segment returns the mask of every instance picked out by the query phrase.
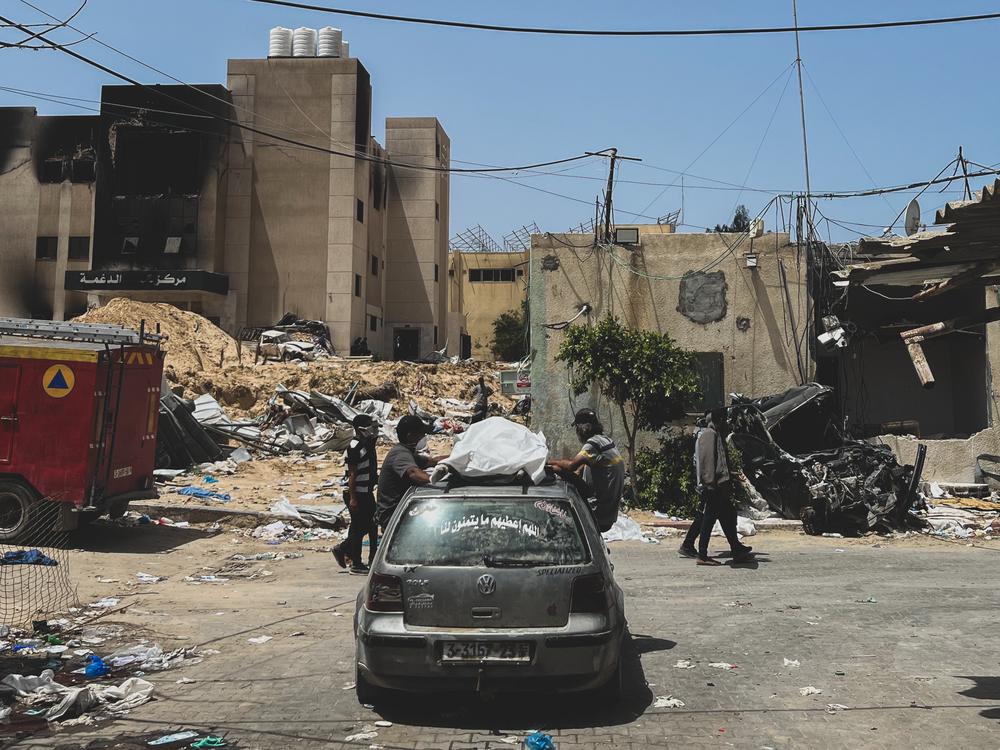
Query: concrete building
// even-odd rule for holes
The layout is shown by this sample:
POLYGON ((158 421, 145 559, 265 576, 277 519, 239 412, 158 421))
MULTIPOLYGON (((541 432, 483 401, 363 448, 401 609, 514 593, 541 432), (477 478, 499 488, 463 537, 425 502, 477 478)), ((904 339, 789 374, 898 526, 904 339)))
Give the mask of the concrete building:
POLYGON ((520 310, 527 297, 529 252, 466 252, 453 250, 450 254, 449 265, 450 302, 452 311, 464 313, 470 342, 470 354, 474 359, 491 360, 496 356, 493 350, 494 322, 501 314, 520 310))
POLYGON ((227 86, 104 86, 99 117, 39 117, 32 108, 0 108, 0 268, 4 314, 64 318, 114 295, 169 302, 206 315, 234 334, 243 328, 269 326, 287 312, 328 323, 337 352, 348 353, 352 341, 366 337, 370 350, 387 358, 419 358, 445 346, 450 323, 461 333, 462 321, 449 315, 446 280, 449 203, 449 137, 435 118, 388 118, 385 148, 371 134, 372 84, 367 70, 356 58, 292 57, 229 60, 227 86))
POLYGON ((594 407, 613 434, 619 429, 619 416, 594 394, 575 399, 569 395, 566 366, 554 360, 563 334, 541 324, 571 320, 585 303, 592 311, 576 320, 582 324, 613 314, 630 325, 669 334, 680 346, 698 353, 702 371, 705 408, 723 404, 731 391, 757 395, 778 393, 801 381, 800 370, 812 367, 807 352, 799 356, 796 343, 809 308, 804 264, 795 264, 796 248, 785 234, 769 234, 746 243, 735 252, 729 251, 739 235, 641 233, 638 247, 592 248, 592 238, 581 234, 533 235, 530 255, 529 298, 532 359, 532 429, 542 429, 556 454, 573 452, 579 445, 570 425, 575 408, 594 407), (744 252, 753 250, 756 267, 749 267, 744 252))

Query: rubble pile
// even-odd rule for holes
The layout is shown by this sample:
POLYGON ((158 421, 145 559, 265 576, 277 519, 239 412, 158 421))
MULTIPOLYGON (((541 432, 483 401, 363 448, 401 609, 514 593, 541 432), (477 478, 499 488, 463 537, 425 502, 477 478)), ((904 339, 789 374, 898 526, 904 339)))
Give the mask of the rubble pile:
POLYGON ((731 441, 740 451, 745 475, 773 510, 785 517, 801 519, 806 532, 812 534, 834 533, 849 534, 920 527, 926 524, 911 512, 923 501, 917 490, 920 467, 901 466, 889 448, 851 439, 843 434, 835 420, 832 388, 811 382, 774 396, 753 400, 737 396, 729 413, 731 441))

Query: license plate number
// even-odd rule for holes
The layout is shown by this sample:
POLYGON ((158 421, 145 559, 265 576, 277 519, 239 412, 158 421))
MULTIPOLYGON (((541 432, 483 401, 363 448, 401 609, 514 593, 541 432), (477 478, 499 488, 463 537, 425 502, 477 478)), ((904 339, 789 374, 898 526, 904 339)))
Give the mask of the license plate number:
POLYGON ((450 641, 442 644, 442 660, 446 662, 503 662, 526 663, 531 661, 531 654, 530 643, 524 642, 503 643, 499 642, 464 641, 450 641))

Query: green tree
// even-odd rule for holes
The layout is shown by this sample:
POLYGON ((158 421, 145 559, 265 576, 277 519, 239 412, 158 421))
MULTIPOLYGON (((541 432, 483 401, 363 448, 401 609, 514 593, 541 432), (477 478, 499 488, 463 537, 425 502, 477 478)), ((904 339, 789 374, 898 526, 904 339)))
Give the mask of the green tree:
POLYGON ((680 347, 666 334, 632 328, 622 324, 617 318, 608 316, 594 326, 568 326, 555 360, 567 363, 571 369, 571 388, 578 395, 594 387, 618 408, 627 440, 629 468, 636 479, 636 438, 639 430, 659 431, 695 404, 700 397, 699 373, 695 356, 680 347))
POLYGON ((492 349, 495 355, 501 360, 509 362, 520 360, 527 354, 528 328, 528 309, 527 302, 523 301, 520 310, 511 310, 503 313, 497 317, 493 324, 494 334, 492 349))
POLYGON ((749 230, 750 226, 750 219, 748 211, 745 205, 740 204, 736 210, 731 224, 717 224, 714 229, 715 232, 728 233, 743 233, 749 230))

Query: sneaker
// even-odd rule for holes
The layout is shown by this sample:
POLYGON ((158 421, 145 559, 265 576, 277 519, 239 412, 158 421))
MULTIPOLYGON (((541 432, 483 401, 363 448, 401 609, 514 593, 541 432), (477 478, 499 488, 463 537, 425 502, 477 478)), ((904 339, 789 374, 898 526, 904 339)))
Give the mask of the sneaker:
POLYGON ((683 557, 691 558, 695 558, 699 555, 695 547, 682 544, 678 550, 678 554, 683 557))
POLYGON ((367 566, 362 564, 358 564, 356 565, 352 565, 349 572, 353 575, 367 575, 371 569, 367 566))
POLYGON ((346 553, 342 550, 340 546, 336 546, 332 549, 332 553, 336 561, 341 568, 346 568, 347 564, 346 553))
POLYGON ((752 552, 743 552, 736 555, 731 560, 732 564, 744 564, 752 562, 756 559, 752 552))

